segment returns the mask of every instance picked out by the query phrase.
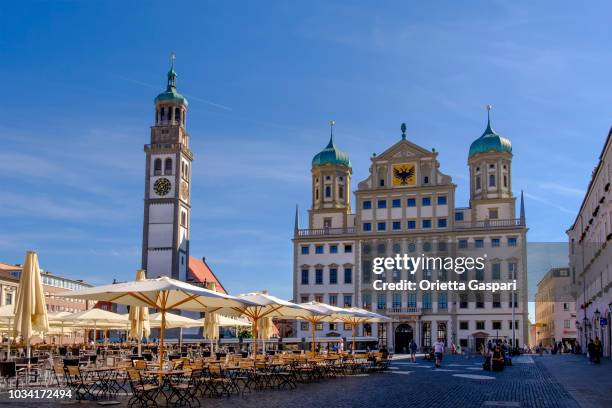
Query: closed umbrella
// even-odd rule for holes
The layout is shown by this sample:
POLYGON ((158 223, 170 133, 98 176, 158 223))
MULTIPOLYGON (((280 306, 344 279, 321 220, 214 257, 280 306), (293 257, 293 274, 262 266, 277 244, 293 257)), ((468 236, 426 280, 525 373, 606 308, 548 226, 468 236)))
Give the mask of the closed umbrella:
MULTIPOLYGON (((130 329, 130 337, 137 339, 138 343, 138 355, 141 356, 142 352, 141 345, 142 337, 149 337, 150 333, 149 314, 148 306, 132 306, 129 311, 130 329)), ((136 272, 136 281, 142 281, 146 279, 145 271, 141 269, 136 272)))
POLYGON ((271 339, 276 332, 276 329, 274 325, 272 317, 264 317, 258 320, 258 326, 257 330, 258 334, 258 338, 262 340, 263 344, 262 345, 264 356, 266 352, 266 341, 271 339))
POLYGON ((49 327, 46 304, 41 278, 37 254, 33 251, 28 251, 25 260, 21 275, 16 297, 15 310, 15 331, 27 342, 28 358, 30 355, 30 340, 35 330, 44 333, 49 327))
POLYGON ((204 337, 211 341, 211 346, 213 352, 214 350, 214 346, 219 337, 219 314, 214 312, 210 312, 205 315, 204 321, 204 337))
POLYGON ((159 360, 161 368, 163 363, 164 345, 164 335, 166 324, 166 315, 169 310, 179 309, 208 312, 212 312, 222 309, 227 309, 227 314, 240 315, 240 310, 248 305, 256 305, 247 299, 243 299, 201 288, 194 285, 167 277, 106 285, 78 290, 73 292, 64 292, 57 295, 75 298, 106 301, 133 306, 147 306, 158 310, 161 314, 159 360))

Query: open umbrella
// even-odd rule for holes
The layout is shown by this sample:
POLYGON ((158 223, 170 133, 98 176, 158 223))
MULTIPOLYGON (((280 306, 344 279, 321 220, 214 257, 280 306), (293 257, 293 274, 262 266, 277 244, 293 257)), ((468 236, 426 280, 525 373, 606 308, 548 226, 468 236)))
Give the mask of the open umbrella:
POLYGON ((15 316, 15 308, 13 303, 9 305, 1 306, 0 309, 0 321, 5 328, 6 326, 6 330, 9 334, 8 342, 7 357, 10 356, 11 337, 14 337, 14 328, 13 323, 15 316))
POLYGON ((257 354, 258 324, 259 319, 267 317, 283 317, 294 318, 303 316, 307 316, 310 312, 299 305, 276 297, 268 294, 266 291, 239 295, 237 298, 249 302, 240 307, 234 307, 233 310, 247 317, 253 322, 254 355, 257 354))
POLYGON ((309 322, 311 326, 312 338, 312 343, 311 348, 312 352, 316 352, 315 333, 315 327, 317 323, 328 322, 336 322, 343 321, 351 316, 351 312, 346 309, 331 305, 319 302, 313 301, 309 302, 299 304, 310 312, 307 316, 300 317, 299 320, 304 320, 309 322))
MULTIPOLYGON (((141 347, 142 337, 149 337, 150 333, 149 316, 149 311, 147 306, 131 306, 129 313, 129 318, 131 326, 130 329, 130 337, 137 339, 138 343, 138 355, 141 356, 142 351, 141 347)), ((141 269, 136 272, 136 281, 142 281, 146 279, 145 271, 141 269)))
POLYGON ((352 352, 355 353, 356 338, 356 327, 358 324, 369 323, 379 323, 388 322, 392 320, 390 318, 367 310, 355 307, 351 307, 344 309, 350 313, 340 319, 346 323, 351 324, 352 328, 352 352))
MULTIPOLYGON (((193 319, 183 316, 168 312, 167 311, 165 318, 165 327, 169 329, 172 328, 186 328, 197 327, 201 326, 201 321, 198 319, 193 319)), ((150 315, 149 320, 151 327, 157 328, 161 327, 162 315, 161 313, 155 313, 150 315)))
POLYGON ((129 320, 127 315, 118 314, 98 308, 94 308, 74 313, 64 316, 56 317, 55 320, 70 324, 71 327, 83 329, 93 329, 93 337, 95 341, 98 328, 110 329, 113 328, 126 328, 129 324, 129 320))
POLYGON ((194 285, 167 277, 106 285, 69 292, 64 292, 57 295, 75 298, 106 301, 133 306, 147 306, 158 310, 161 314, 159 358, 160 368, 163 364, 165 323, 167 311, 174 309, 182 309, 196 311, 212 312, 226 308, 228 314, 239 315, 238 311, 247 306, 254 306, 255 304, 247 299, 243 299, 201 288, 194 285))
POLYGON ((47 316, 47 311, 37 254, 33 251, 28 251, 26 256, 17 291, 15 307, 15 331, 22 336, 23 339, 27 341, 28 358, 31 352, 30 341, 34 331, 42 332, 46 332, 49 327, 47 316))

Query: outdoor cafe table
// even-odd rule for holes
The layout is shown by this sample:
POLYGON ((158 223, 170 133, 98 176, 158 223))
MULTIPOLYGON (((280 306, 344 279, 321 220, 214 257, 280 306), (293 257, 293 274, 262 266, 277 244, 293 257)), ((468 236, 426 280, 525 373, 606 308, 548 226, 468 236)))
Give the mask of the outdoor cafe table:
POLYGON ((166 401, 166 407, 169 403, 169 399, 174 393, 170 392, 169 396, 165 391, 171 391, 171 381, 173 377, 184 375, 187 372, 184 370, 173 370, 155 369, 153 370, 146 370, 146 373, 150 375, 156 376, 160 379, 159 383, 160 391, 166 401))
MULTIPOLYGON (((105 398, 112 396, 118 392, 122 388, 117 381, 117 374, 119 369, 112 367, 85 367, 80 370, 88 377, 89 377, 95 381, 92 387, 97 389, 96 397, 102 396, 105 398)), ((93 394, 95 392, 93 388, 90 392, 93 394)))

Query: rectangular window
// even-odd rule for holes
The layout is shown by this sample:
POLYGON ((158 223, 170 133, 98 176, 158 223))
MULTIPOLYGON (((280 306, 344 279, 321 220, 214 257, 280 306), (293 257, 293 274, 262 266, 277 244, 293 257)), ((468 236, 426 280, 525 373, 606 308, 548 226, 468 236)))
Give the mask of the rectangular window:
POLYGON ((564 320, 564 328, 566 329, 570 329, 571 327, 570 320, 564 320))
POLYGON ((474 241, 475 247, 476 248, 483 248, 484 246, 484 240, 482 239, 477 239, 474 241))
POLYGON ((493 280, 497 280, 501 279, 501 264, 499 263, 493 263, 492 266, 492 278, 493 280))
POLYGON ((439 218, 438 221, 438 228, 446 228, 447 226, 447 219, 445 218, 439 218))
POLYGON ((401 200, 399 199, 393 199, 392 203, 392 207, 395 208, 401 208, 401 200))
POLYGON ((337 323, 329 323, 329 330, 332 331, 337 331, 337 323))
POLYGON ((468 240, 464 239, 462 239, 458 241, 458 247, 461 249, 466 249, 468 246, 468 240))
POLYGON ((489 208, 489 219, 498 219, 498 209, 496 208, 489 208))
POLYGON ((422 308, 425 310, 431 310, 432 308, 432 297, 430 292, 425 292, 427 293, 423 293, 422 302, 422 308))
POLYGON ((367 200, 368 201, 363 201, 362 205, 362 209, 367 210, 372 208, 372 204, 371 201, 367 200))
POLYGON ((301 299, 301 303, 307 303, 309 300, 309 296, 307 295, 303 295, 299 298, 301 299))
POLYGON ((490 176, 489 174, 489 187, 495 187, 496 183, 495 182, 495 175, 491 174, 490 176))
POLYGON ((314 296, 315 302, 322 303, 323 301, 323 295, 321 294, 317 294, 314 296))
POLYGON ((476 324, 476 330, 485 330, 485 322, 483 321, 477 321, 476 324))
POLYGON ((422 206, 431 206, 431 197, 423 197, 422 200, 422 206))
POLYGON ((484 308, 484 295, 481 293, 477 293, 475 294, 476 302, 476 308, 484 308))
POLYGON ((344 252, 347 253, 352 253, 352 245, 349 245, 345 244, 344 247, 344 252))
POLYGON ((410 308, 416 308, 417 304, 417 300, 416 295, 417 294, 409 292, 407 296, 407 307, 410 308))
POLYGON ((501 294, 499 293, 493 293, 492 296, 492 307, 495 308, 501 308, 501 294))
POLYGON ((416 207, 416 199, 414 198, 408 198, 407 201, 407 207, 416 207))
POLYGON ((423 220, 422 221, 422 228, 426 229, 430 229, 432 224, 432 221, 427 219, 423 220))
POLYGON ((388 208, 387 207, 387 201, 385 200, 378 200, 377 203, 377 208, 382 209, 388 208))
POLYGON ((6 293, 5 296, 5 304, 8 305, 12 305, 13 303, 13 293, 6 293))
POLYGON ((448 308, 447 297, 447 293, 441 292, 442 293, 438 293, 438 309, 442 309, 444 310, 448 308))
POLYGON ((321 269, 316 269, 315 272, 315 284, 319 285, 323 284, 323 270, 321 269))
MULTIPOLYGON (((459 307, 463 309, 468 308, 468 295, 465 293, 461 293, 459 296, 460 301, 459 302, 459 307)), ((464 275, 466 274, 461 274, 464 275)))
POLYGON ((336 245, 330 245, 330 253, 334 254, 337 253, 338 253, 338 246, 336 245))
POLYGON ((401 228, 401 222, 399 221, 393 221, 392 228, 393 226, 393 230, 400 230, 401 228))
POLYGON ((323 329, 323 323, 316 323, 315 326, 315 330, 318 331, 322 331, 323 329))
POLYGON ((493 238, 491 241, 492 248, 493 247, 499 247, 500 245, 500 239, 498 238, 493 238))
POLYGON ((511 247, 516 247, 517 245, 517 238, 513 237, 509 238, 508 239, 508 246, 511 247))
POLYGON ((301 281, 302 285, 308 285, 309 283, 309 270, 305 269, 304 268, 301 272, 301 281))
POLYGON ((464 219, 464 213, 462 212, 456 212, 455 215, 455 220, 458 221, 463 221, 464 219))
POLYGON ((515 279, 516 277, 517 267, 517 263, 513 262, 509 262, 511 263, 508 263, 508 279, 515 279))
POLYGON ((460 330, 469 330, 469 321, 461 321, 460 320, 459 325, 460 330))
POLYGON ((301 254, 306 255, 304 254, 309 254, 309 246, 302 246, 301 249, 301 254))
POLYGON ((441 205, 447 205, 447 197, 445 196, 438 196, 437 199, 437 205, 443 206, 441 205))
POLYGON ((377 225, 377 230, 380 231, 385 231, 386 229, 386 222, 378 222, 377 225))
POLYGON ((344 295, 343 299, 344 301, 344 307, 352 307, 352 295, 344 295))
POLYGON ((330 268, 329 273, 329 283, 332 284, 337 284, 337 268, 330 268))
POLYGON ((337 294, 330 294, 329 297, 329 304, 335 306, 337 305, 337 294))
POLYGON ((344 268, 344 283, 347 284, 351 284, 352 282, 352 268, 344 268))
POLYGON ((493 321, 492 324, 492 329, 495 330, 501 330, 502 328, 502 326, 501 321, 493 321))
POLYGON ((394 309, 398 309, 401 308, 401 294, 399 293, 394 293, 392 296, 392 306, 394 309))
POLYGON ((351 331, 353 325, 349 323, 344 323, 343 326, 344 330, 347 331, 351 331))
POLYGON ((300 329, 303 331, 308 331, 309 329, 309 323, 307 322, 301 322, 300 325, 300 329))
POLYGON ((377 297, 377 308, 378 310, 382 310, 386 309, 386 295, 384 294, 378 294, 377 297))
POLYGON ((416 220, 408 220, 407 223, 407 229, 416 229, 416 220))
POLYGON ((324 249, 323 245, 319 245, 315 246, 315 253, 318 254, 322 254, 324 253, 324 249))
POLYGON ((363 225, 363 231, 371 231, 371 223, 369 222, 364 222, 363 225))

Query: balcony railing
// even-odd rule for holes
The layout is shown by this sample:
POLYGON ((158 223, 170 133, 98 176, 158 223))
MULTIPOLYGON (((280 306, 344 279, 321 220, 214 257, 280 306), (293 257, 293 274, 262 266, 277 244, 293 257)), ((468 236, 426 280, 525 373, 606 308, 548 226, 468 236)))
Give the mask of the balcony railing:
POLYGON ((399 314, 421 314, 421 312, 420 308, 416 307, 403 307, 395 308, 391 307, 393 308, 387 308, 386 312, 387 312, 388 315, 399 314))
POLYGON ((455 229, 461 230, 468 229, 494 229, 499 228, 520 227, 525 226, 524 220, 518 218, 516 219, 498 219, 475 221, 457 221, 454 223, 455 229))
POLYGON ((320 236, 335 235, 339 235, 354 234, 356 230, 355 227, 349 227, 345 228, 331 228, 309 229, 297 229, 297 236, 302 237, 320 236))

